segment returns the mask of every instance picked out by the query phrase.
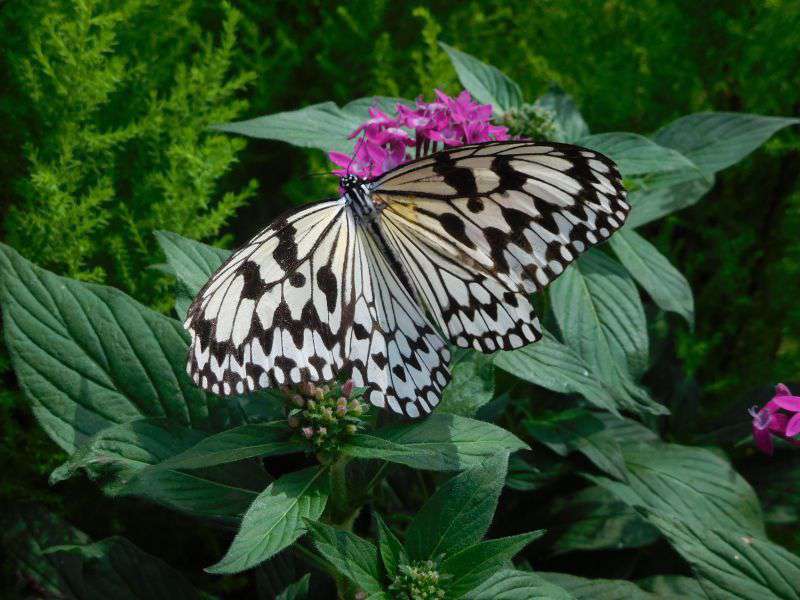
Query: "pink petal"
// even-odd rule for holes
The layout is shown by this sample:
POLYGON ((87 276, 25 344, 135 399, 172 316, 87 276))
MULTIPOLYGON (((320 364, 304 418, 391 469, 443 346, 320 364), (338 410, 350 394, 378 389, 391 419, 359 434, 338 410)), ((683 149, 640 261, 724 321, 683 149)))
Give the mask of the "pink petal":
POLYGON ((784 435, 787 425, 789 418, 786 414, 781 413, 777 413, 771 415, 768 425, 769 430, 779 434, 784 435))
POLYGON ((756 446, 765 454, 772 455, 774 447, 771 434, 767 431, 754 428, 753 431, 753 435, 756 446))
POLYGON ((771 402, 783 409, 793 412, 800 412, 800 396, 783 395, 774 397, 771 402))
POLYGON ((793 437, 800 433, 800 413, 796 414, 789 420, 785 430, 785 437, 793 437))
POLYGON ((775 396, 788 396, 792 394, 789 389, 784 383, 780 383, 776 385, 775 392, 775 396))

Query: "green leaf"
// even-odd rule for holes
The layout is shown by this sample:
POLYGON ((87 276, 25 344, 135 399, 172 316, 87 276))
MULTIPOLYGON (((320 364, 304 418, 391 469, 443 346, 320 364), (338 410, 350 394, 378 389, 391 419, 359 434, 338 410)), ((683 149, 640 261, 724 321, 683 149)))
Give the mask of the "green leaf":
POLYGON ((446 583, 448 597, 460 598, 488 579, 526 546, 543 535, 544 530, 479 542, 445 558, 440 567, 441 572, 453 575, 446 583))
POLYGON ((341 108, 332 102, 324 102, 308 106, 298 110, 282 112, 242 121, 211 126, 214 130, 245 135, 250 137, 283 141, 301 147, 315 148, 325 151, 334 150, 347 153, 351 152, 355 142, 347 138, 369 117, 367 110, 371 105, 387 108, 387 104, 394 103, 395 99, 384 99, 376 97, 356 100, 341 108))
POLYGON ((623 484, 594 479, 599 483, 633 506, 644 508, 653 513, 695 522, 696 526, 748 532, 753 535, 764 536, 764 526, 757 496, 749 484, 733 469, 728 461, 717 453, 701 448, 659 443, 623 445, 623 451, 627 472, 627 481, 623 484))
POLYGON ((247 424, 204 438, 194 445, 160 463, 156 468, 187 469, 195 469, 229 463, 255 457, 281 455, 304 451, 305 446, 292 439, 294 433, 284 421, 264 423, 247 424))
POLYGON ((281 477, 259 494, 244 516, 241 527, 225 556, 216 564, 205 570, 211 573, 222 574, 239 572, 250 568, 264 561, 298 539, 305 531, 303 519, 317 520, 324 510, 329 495, 329 484, 326 467, 311 467, 281 477))
POLYGON ((705 526, 684 522, 676 518, 652 514, 647 518, 669 538, 673 546, 692 567, 707 597, 711 600, 726 600, 731 598, 800 600, 800 558, 783 548, 760 537, 754 537, 732 528, 720 529, 714 526, 705 526))
POLYGON ((137 495, 177 510, 198 516, 232 519, 238 519, 267 483, 266 474, 255 463, 242 463, 231 469, 212 469, 188 474, 163 466, 164 462, 195 444, 204 437, 203 433, 178 426, 163 419, 151 419, 132 422, 105 429, 94 437, 51 475, 51 484, 63 481, 83 470, 89 478, 99 481, 108 495, 137 495))
POLYGON ((547 581, 535 573, 510 569, 504 569, 494 574, 479 586, 466 594, 465 598, 469 600, 573 600, 574 597, 565 590, 547 581))
POLYGON ((198 600, 203 597, 181 574, 158 558, 146 553, 123 537, 111 537, 96 543, 81 545, 62 545, 49 548, 46 552, 69 567, 66 571, 72 589, 76 590, 78 598, 111 598, 123 600, 137 600, 143 598, 158 600, 198 600))
POLYGON ((561 553, 578 550, 589 550, 635 548, 646 546, 656 542, 660 537, 658 530, 644 520, 634 509, 618 499, 605 489, 598 486, 592 486, 582 490, 556 505, 556 513, 551 522, 550 531, 560 534, 553 546, 554 553, 561 553), (558 525, 564 523, 563 527, 558 525))
POLYGON ((451 365, 452 379, 445 389, 440 403, 437 407, 437 412, 443 412, 455 414, 467 417, 473 417, 479 408, 491 401, 494 395, 494 369, 492 357, 477 351, 458 349, 453 354, 453 359, 451 365))
POLYGON ((791 125, 800 124, 800 119, 725 112, 707 112, 688 115, 680 118, 661 129, 654 136, 655 143, 678 150, 698 166, 703 173, 709 176, 738 162, 757 148, 779 130, 791 125))
POLYGON ((306 573, 300 580, 289 585, 280 593, 276 596, 276 600, 305 600, 309 597, 310 574, 306 573))
POLYGON ((677 312, 692 326, 694 321, 694 301, 691 288, 685 277, 650 243, 629 227, 625 227, 610 238, 610 244, 622 264, 662 310, 677 312))
POLYGON ((566 342, 588 363, 592 371, 614 390, 619 407, 641 412, 663 414, 667 412, 663 406, 650 399, 646 392, 634 384, 631 375, 639 376, 647 369, 649 346, 644 310, 636 286, 627 272, 621 265, 595 248, 583 256, 564 273, 550 288, 553 310, 566 342))
POLYGON ((399 565, 404 564, 408 564, 409 560, 404 547, 379 514, 376 511, 374 514, 378 531, 379 548, 383 564, 390 579, 397 575, 399 565))
POLYGON ((80 282, 57 276, 33 265, 7 246, 0 245, 0 280, 6 341, 20 385, 33 407, 33 411, 42 427, 57 444, 70 453, 96 433, 108 427, 146 417, 165 417, 181 425, 202 428, 208 424, 211 400, 186 376, 185 365, 188 342, 181 324, 147 308, 114 288, 80 282))
POLYGON ((384 428, 368 434, 354 434, 343 447, 341 451, 353 457, 382 459, 420 469, 433 470, 460 470, 480 463, 487 457, 503 452, 511 452, 528 447, 522 441, 509 432, 493 424, 455 415, 435 412, 423 420, 384 428))
POLYGON ((554 141, 573 143, 580 139, 589 135, 589 128, 571 97, 559 88, 553 86, 548 93, 538 98, 535 104, 553 112, 555 116, 555 121, 560 131, 560 136, 554 141))
POLYGON ((577 144, 600 152, 616 162, 621 173, 625 177, 654 173, 659 173, 679 171, 686 171, 695 173, 688 178, 695 178, 701 175, 699 169, 681 153, 673 149, 662 146, 643 136, 633 133, 615 132, 587 136, 580 139, 577 144))
POLYGON ((551 291, 554 311, 565 340, 592 366, 602 373, 610 371, 609 360, 627 364, 633 374, 638 375, 647 370, 649 347, 644 311, 635 285, 626 271, 615 261, 596 249, 583 256, 552 284, 551 291))
POLYGON ((604 422, 592 413, 581 409, 574 409, 545 416, 541 418, 530 418, 525 420, 523 425, 530 435, 556 452, 563 455, 570 451, 580 451, 600 469, 624 480, 626 476, 626 467, 620 446, 614 438, 604 434, 606 428, 604 422))
POLYGON ((563 589, 577 600, 662 600, 643 590, 631 582, 623 580, 615 580, 596 578, 589 579, 568 574, 545 572, 537 573, 545 580, 563 589))
POLYGON ((466 470, 441 485, 415 516, 406 532, 406 550, 412 560, 434 559, 443 554, 448 554, 477 542, 484 536, 490 526, 505 479, 508 456, 500 450, 482 464, 466 470))
POLYGON ((646 591, 652 592, 661 598, 671 598, 684 600, 707 600, 707 597, 703 591, 701 586, 697 580, 690 577, 678 575, 656 575, 638 581, 637 584, 646 591))
POLYGON ((553 391, 566 394, 576 393, 581 395, 594 405, 607 410, 617 411, 617 402, 609 390, 592 372, 591 367, 570 347, 560 342, 550 332, 545 330, 542 339, 538 342, 513 351, 499 352, 494 355, 495 365, 521 379, 553 391))
POLYGON ((464 88, 478 101, 485 104, 493 104, 495 115, 521 106, 523 100, 521 91, 518 85, 506 75, 493 66, 483 62, 473 56, 458 50, 440 41, 439 46, 446 51, 464 88))
POLYGON ((56 515, 37 505, 19 504, 8 506, 0 518, 2 548, 6 557, 5 562, 7 567, 13 567, 22 579, 33 582, 40 592, 42 597, 73 599, 79 590, 72 587, 65 571, 65 563, 56 556, 44 552, 48 547, 61 545, 89 543, 89 539, 83 532, 71 526, 56 515))
POLYGON ((713 187, 713 179, 700 178, 663 187, 651 188, 647 187, 632 192, 627 196, 632 208, 626 224, 626 228, 636 228, 674 212, 695 204, 713 187))
POLYGON ((374 544, 348 531, 343 531, 322 523, 307 521, 309 532, 314 541, 316 547, 322 556, 335 566, 337 570, 360 588, 368 593, 375 593, 382 591, 381 578, 381 571, 378 555, 378 551, 374 544))

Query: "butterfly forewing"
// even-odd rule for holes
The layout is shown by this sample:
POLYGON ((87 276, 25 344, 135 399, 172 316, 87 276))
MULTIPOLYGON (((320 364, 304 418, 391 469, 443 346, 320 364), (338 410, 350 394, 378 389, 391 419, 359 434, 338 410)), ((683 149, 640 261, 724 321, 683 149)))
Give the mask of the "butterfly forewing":
POLYGON ((397 168, 374 182, 373 198, 382 207, 381 224, 388 244, 406 269, 417 296, 424 302, 432 317, 453 343, 487 352, 518 347, 537 340, 542 334, 527 295, 545 287, 585 250, 604 239, 623 224, 629 210, 619 173, 612 161, 594 151, 557 143, 497 142, 454 148, 397 168))

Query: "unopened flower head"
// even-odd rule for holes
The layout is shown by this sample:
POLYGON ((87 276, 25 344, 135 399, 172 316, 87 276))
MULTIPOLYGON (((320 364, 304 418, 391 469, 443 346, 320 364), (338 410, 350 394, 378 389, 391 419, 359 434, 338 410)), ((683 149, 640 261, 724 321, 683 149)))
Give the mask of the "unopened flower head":
POLYGON ((336 383, 325 384, 303 383, 292 389, 284 390, 287 401, 287 422, 289 427, 299 432, 301 439, 309 440, 311 449, 320 457, 329 457, 335 454, 343 441, 363 427, 362 415, 363 409, 358 399, 361 391, 355 389, 351 379, 341 384, 336 383))

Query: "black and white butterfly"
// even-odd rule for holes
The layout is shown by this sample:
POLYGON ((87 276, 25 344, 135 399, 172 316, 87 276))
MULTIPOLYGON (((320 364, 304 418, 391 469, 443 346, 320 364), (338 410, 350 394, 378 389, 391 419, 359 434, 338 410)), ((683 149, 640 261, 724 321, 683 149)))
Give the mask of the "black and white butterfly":
POLYGON ((612 161, 597 152, 567 144, 508 141, 454 147, 402 165, 368 182, 351 175, 341 178, 342 197, 306 205, 283 215, 234 253, 207 282, 190 307, 184 326, 192 333, 187 370, 197 385, 218 394, 238 394, 266 387, 332 380, 341 374, 351 376, 356 386, 365 386, 370 403, 413 417, 432 411, 450 378, 448 342, 486 352, 519 348, 541 338, 541 328, 529 295, 544 288, 584 251, 602 241, 623 225, 629 210, 619 172, 612 161))

